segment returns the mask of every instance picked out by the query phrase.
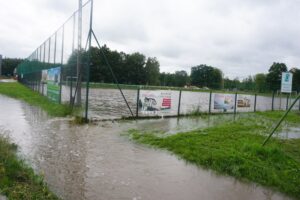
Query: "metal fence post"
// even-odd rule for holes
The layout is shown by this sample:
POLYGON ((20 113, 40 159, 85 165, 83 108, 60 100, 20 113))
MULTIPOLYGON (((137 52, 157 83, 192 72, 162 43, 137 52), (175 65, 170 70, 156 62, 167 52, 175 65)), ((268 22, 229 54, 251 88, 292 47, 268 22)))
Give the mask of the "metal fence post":
POLYGON ((274 111, 274 101, 275 91, 274 89, 272 96, 272 111, 274 111))
MULTIPOLYGON (((71 66, 70 72, 71 76, 70 81, 70 104, 71 106, 73 99, 72 101, 73 96, 72 98, 73 94, 72 95, 73 91, 73 67, 71 64, 70 68, 71 66)), ((73 29, 72 27, 73 32, 72 37, 72 55, 74 52, 75 36, 75 23, 76 23, 75 19, 76 21, 75 16, 75 12, 72 17, 73 17, 73 29)), ((75 97, 74 98, 75 100, 75 97)))
MULTIPOLYGON (((50 54, 51 54, 51 37, 49 38, 49 47, 48 47, 48 64, 50 64, 50 54)), ((48 65, 48 66, 50 66, 48 65)))
POLYGON ((138 88, 137 92, 137 96, 136 105, 137 103, 136 108, 136 118, 140 117, 139 116, 139 102, 140 92, 140 88, 138 88))
MULTIPOLYGON (((92 39, 92 34, 93 16, 93 0, 91 0, 90 20, 89 33, 89 42, 88 55, 88 59, 86 73, 87 73, 86 88, 86 97, 85 108, 86 110, 85 115, 85 119, 87 123, 88 121, 88 113, 89 93, 90 75, 91 57, 91 49, 92 43, 91 45, 92 39)), ((80 12, 82 12, 82 8, 79 8, 80 12)), ((81 13, 80 14, 81 16, 81 13)), ((80 40, 81 42, 81 39, 80 40)))
POLYGON ((234 115, 236 115, 237 105, 237 91, 235 94, 235 100, 234 111, 234 115))
POLYGON ((40 63, 42 59, 41 52, 42 44, 39 48, 39 61, 40 63))
POLYGON ((256 112, 256 108, 257 100, 257 94, 255 92, 254 105, 254 112, 256 112))
POLYGON ((212 91, 210 91, 209 96, 209 114, 211 114, 211 103, 212 95, 212 91))
POLYGON ((62 31, 62 44, 61 49, 62 47, 61 52, 61 65, 60 80, 60 92, 59 96, 60 94, 59 101, 60 105, 62 101, 62 89, 63 73, 63 63, 64 47, 64 26, 63 24, 62 31))
POLYGON ((55 36, 54 47, 54 59, 53 63, 55 66, 56 62, 56 50, 57 36, 57 32, 55 32, 55 36))
POLYGON ((45 64, 46 54, 45 56, 46 52, 46 44, 45 46, 46 42, 44 42, 43 47, 44 47, 43 50, 44 51, 43 56, 43 64, 45 64))
POLYGON ((179 96, 178 109, 177 116, 180 116, 180 113, 181 101, 182 90, 179 91, 179 96))

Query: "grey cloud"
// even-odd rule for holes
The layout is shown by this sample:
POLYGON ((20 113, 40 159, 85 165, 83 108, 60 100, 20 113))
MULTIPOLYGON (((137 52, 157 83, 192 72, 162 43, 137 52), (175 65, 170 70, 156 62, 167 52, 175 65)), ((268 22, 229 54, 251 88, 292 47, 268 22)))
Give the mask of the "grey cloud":
MULTIPOLYGON (((285 1, 281 0, 235 0, 231 1, 223 0, 178 0, 174 1, 168 0, 161 1, 157 0, 150 1, 144 0, 103 0, 95 1, 94 28, 102 43, 106 43, 112 48, 120 51, 133 52, 138 51, 152 57, 157 57, 161 64, 161 71, 168 71, 172 72, 182 69, 189 71, 191 66, 202 64, 208 64, 221 68, 225 75, 231 77, 239 76, 244 78, 248 75, 267 71, 273 61, 284 62, 290 67, 299 66, 300 40, 300 29, 298 25, 300 2, 296 0, 285 1)), ((57 28, 77 7, 77 1, 66 0, 62 1, 54 0, 30 0, 26 1, 13 0, 0 2, 0 17, 5 20, 0 28, 0 50, 2 54, 12 57, 17 56, 25 57, 29 54, 57 28)))

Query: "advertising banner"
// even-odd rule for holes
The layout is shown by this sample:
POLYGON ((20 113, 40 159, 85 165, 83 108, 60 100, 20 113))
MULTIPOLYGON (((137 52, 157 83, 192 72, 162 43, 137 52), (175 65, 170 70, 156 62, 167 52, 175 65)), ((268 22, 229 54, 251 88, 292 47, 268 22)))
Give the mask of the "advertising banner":
POLYGON ((214 107, 212 107, 216 110, 223 110, 225 112, 231 110, 233 110, 235 105, 235 95, 233 94, 214 94, 214 107))
POLYGON ((250 108, 251 106, 251 96, 249 95, 241 95, 239 94, 237 98, 237 107, 240 108, 250 108))
POLYGON ((139 110, 142 114, 153 115, 157 115, 170 114, 172 109, 175 105, 174 99, 174 95, 172 91, 152 91, 142 90, 141 92, 140 90, 139 105, 139 110))
POLYGON ((57 68, 52 68, 47 70, 47 97, 52 101, 59 103, 60 101, 60 82, 61 68, 59 67, 55 67, 57 68))
POLYGON ((281 88, 281 92, 284 93, 291 93, 292 91, 292 81, 293 75, 294 74, 290 73, 283 72, 282 75, 281 88))

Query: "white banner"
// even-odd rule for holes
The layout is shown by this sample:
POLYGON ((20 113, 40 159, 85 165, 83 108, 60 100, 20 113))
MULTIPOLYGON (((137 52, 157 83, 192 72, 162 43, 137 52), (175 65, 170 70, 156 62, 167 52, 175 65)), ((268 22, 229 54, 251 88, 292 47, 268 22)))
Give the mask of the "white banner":
POLYGON ((176 110, 178 105, 178 91, 172 91, 160 90, 154 91, 146 90, 142 90, 140 91, 139 102, 139 111, 141 114, 148 115, 172 115, 176 114, 176 110))
POLYGON ((292 91, 292 82, 293 74, 291 73, 283 72, 282 75, 281 88, 281 92, 284 93, 291 93, 292 91))

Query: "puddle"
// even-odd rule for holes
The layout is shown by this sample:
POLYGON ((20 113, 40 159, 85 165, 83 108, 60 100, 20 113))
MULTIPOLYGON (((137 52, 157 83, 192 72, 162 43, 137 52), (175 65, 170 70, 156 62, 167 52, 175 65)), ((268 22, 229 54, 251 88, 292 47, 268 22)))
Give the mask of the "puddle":
POLYGON ((165 135, 170 135, 182 132, 187 132, 199 129, 202 129, 210 127, 228 122, 230 122, 234 120, 245 116, 249 116, 249 114, 242 114, 238 116, 234 117, 234 115, 230 114, 225 114, 223 115, 200 116, 196 116, 177 118, 152 119, 145 120, 141 120, 137 121, 136 126, 135 124, 137 130, 144 132, 162 133, 165 135))
POLYGON ((285 126, 281 129, 283 130, 278 131, 277 136, 278 137, 282 139, 299 139, 300 137, 300 126, 296 127, 292 127, 296 125, 283 125, 285 126))
POLYGON ((187 131, 190 126, 201 128, 222 121, 222 118, 210 119, 189 118, 156 120, 142 120, 137 123, 133 121, 120 123, 105 122, 95 125, 73 126, 65 119, 55 118, 49 119, 47 115, 39 109, 0 95, 0 130, 6 130, 12 140, 20 146, 20 153, 38 173, 43 173, 50 189, 64 199, 69 200, 119 199, 138 200, 162 199, 166 200, 187 199, 191 200, 196 199, 232 200, 247 199, 269 200, 290 199, 283 195, 255 185, 241 182, 230 177, 220 176, 208 170, 200 169, 193 165, 188 164, 165 151, 152 149, 133 143, 126 137, 119 135, 130 129, 159 130, 168 130, 169 135, 179 131, 187 131))

